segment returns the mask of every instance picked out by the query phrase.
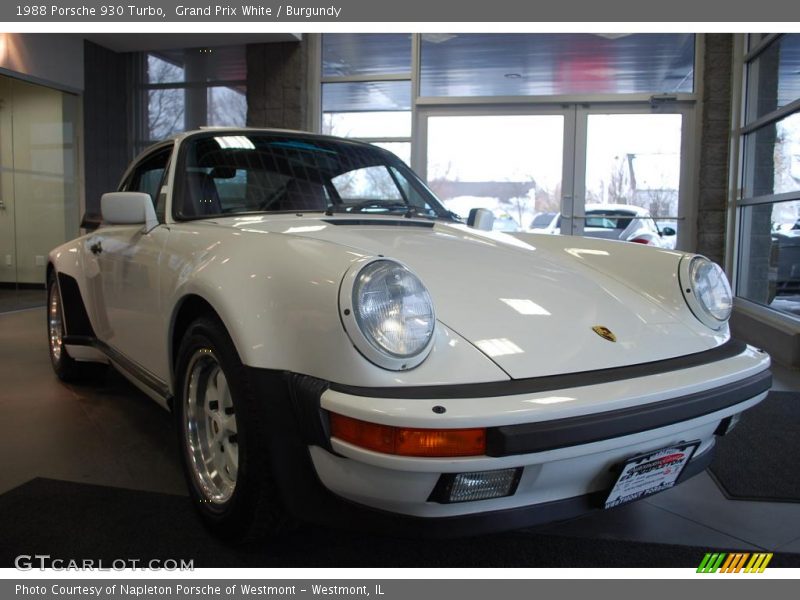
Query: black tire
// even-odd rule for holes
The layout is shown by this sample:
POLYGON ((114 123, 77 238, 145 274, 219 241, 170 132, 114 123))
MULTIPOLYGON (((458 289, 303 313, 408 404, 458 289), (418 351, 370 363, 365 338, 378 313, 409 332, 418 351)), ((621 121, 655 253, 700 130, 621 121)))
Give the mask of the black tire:
POLYGON ((46 319, 49 355, 54 372, 64 382, 82 382, 102 377, 107 372, 107 364, 77 361, 70 356, 67 350, 63 345, 62 340, 66 333, 64 322, 64 307, 55 275, 51 274, 48 278, 47 286, 48 290, 46 312, 46 319))
MULTIPOLYGON (((294 524, 285 510, 271 472, 268 444, 269 436, 265 406, 266 398, 256 398, 250 380, 231 339, 221 322, 214 318, 205 317, 192 322, 183 338, 177 356, 174 408, 179 449, 185 477, 192 501, 206 526, 219 537, 232 541, 244 541, 277 534, 292 528, 294 524), (226 485, 211 483, 199 457, 208 455, 199 452, 203 430, 215 431, 211 424, 212 418, 201 418, 205 414, 200 408, 204 402, 210 405, 209 396, 219 398, 216 382, 212 393, 208 391, 215 367, 214 361, 224 376, 229 391, 225 401, 218 399, 217 412, 224 410, 225 417, 216 416, 221 419, 235 418, 235 444, 238 460, 233 490, 228 497, 217 489, 227 489, 226 485), (191 428, 186 424, 190 418, 193 424, 191 428), (194 381, 193 391, 190 390, 190 381, 194 381)), ((224 448, 228 447, 228 457, 233 456, 231 438, 224 429, 221 444, 206 442, 207 446, 222 446, 216 455, 225 461, 224 448)), ((225 466, 214 473, 230 470, 225 466)), ((230 473, 224 473, 226 480, 230 479, 230 473)))

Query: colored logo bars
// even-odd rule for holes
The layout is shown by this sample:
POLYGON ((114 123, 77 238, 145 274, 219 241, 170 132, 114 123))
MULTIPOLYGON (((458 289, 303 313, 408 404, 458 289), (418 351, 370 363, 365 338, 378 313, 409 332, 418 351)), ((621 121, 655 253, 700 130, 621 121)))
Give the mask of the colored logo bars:
POLYGON ((716 572, 723 573, 763 573, 773 556, 773 553, 706 553, 696 572, 699 573, 712 573, 716 572))

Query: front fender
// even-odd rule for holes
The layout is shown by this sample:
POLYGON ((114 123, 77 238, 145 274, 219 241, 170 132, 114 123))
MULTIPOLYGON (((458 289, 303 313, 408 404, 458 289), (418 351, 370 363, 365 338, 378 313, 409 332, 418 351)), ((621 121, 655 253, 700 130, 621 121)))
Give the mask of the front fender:
MULTIPOLYGON (((173 229, 163 261, 162 280, 166 306, 174 307, 173 316, 182 299, 190 295, 200 296, 214 308, 231 336, 243 363, 247 366, 307 374, 327 381, 367 386, 429 385, 506 380, 508 376, 484 355, 442 323, 437 323, 433 349, 426 361, 414 369, 402 372, 385 370, 370 363, 356 350, 343 328, 338 311, 338 293, 343 276, 352 263, 364 257, 363 253, 330 242, 292 235, 230 229, 208 223, 194 226, 191 230, 173 229)), ((172 338, 168 330, 166 343, 172 338)))
POLYGON ((661 249, 625 242, 582 237, 520 233, 510 234, 542 250, 565 257, 618 282, 644 296, 675 317, 700 336, 716 338, 714 345, 720 345, 729 339, 729 330, 727 325, 715 332, 703 325, 691 312, 680 289, 678 269, 681 260, 687 253, 673 250, 661 249))
MULTIPOLYGON (((49 254, 49 263, 57 274, 65 275, 74 279, 77 284, 81 300, 88 316, 90 324, 95 332, 102 331, 104 322, 98 315, 96 304, 99 285, 99 269, 97 261, 86 257, 86 248, 88 241, 93 234, 88 234, 70 241, 55 248, 49 254)), ((69 331, 69 322, 67 326, 69 331)))

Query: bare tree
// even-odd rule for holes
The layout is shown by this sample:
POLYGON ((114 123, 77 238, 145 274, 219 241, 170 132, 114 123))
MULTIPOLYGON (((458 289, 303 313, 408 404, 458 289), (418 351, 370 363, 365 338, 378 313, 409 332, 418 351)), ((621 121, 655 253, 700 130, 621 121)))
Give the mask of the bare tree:
MULTIPOLYGON (((144 93, 148 94, 147 102, 148 110, 148 130, 150 139, 155 140, 162 139, 184 128, 184 93, 182 89, 172 88, 148 90, 144 93)), ((149 55, 147 63, 147 79, 149 83, 169 83, 183 80, 183 69, 177 65, 153 55, 149 55)))
POLYGON ((675 215, 677 211, 676 201, 677 195, 675 190, 664 188, 646 190, 642 196, 642 204, 654 218, 662 218, 671 217, 675 215))
POLYGON ((454 174, 454 167, 452 161, 448 161, 444 166, 439 164, 433 165, 432 172, 428 181, 428 186, 440 200, 448 200, 447 184, 451 182, 459 181, 458 176, 454 174))
POLYGON ((529 181, 518 182, 514 182, 513 187, 513 191, 507 196, 499 199, 501 205, 506 206, 508 212, 516 213, 516 219, 518 224, 524 228, 524 215, 531 208, 531 199, 529 195, 530 190, 536 190, 536 183, 533 177, 529 177, 529 181))
POLYGON ((336 177, 334 183, 338 193, 344 200, 373 200, 402 201, 402 196, 385 166, 371 166, 353 170, 336 177))
POLYGON ((244 92, 232 87, 223 87, 213 88, 208 89, 207 95, 208 99, 207 103, 208 111, 208 125, 235 126, 242 126, 246 123, 247 107, 247 103, 246 96, 244 92))
POLYGON ((612 204, 629 204, 630 192, 626 174, 626 161, 619 159, 619 157, 615 157, 615 163, 611 168, 609 176, 609 182, 607 186, 608 202, 612 204))
POLYGON ((558 182, 552 191, 545 187, 537 187, 535 194, 535 208, 536 212, 560 212, 561 208, 561 200, 562 194, 561 182, 558 182))

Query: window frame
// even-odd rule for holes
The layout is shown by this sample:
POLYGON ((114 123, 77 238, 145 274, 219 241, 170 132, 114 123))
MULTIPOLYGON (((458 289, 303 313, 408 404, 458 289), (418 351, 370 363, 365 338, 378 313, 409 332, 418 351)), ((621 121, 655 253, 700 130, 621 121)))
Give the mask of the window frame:
POLYGON ((133 183, 141 167, 163 154, 167 157, 161 177, 158 184, 156 197, 151 197, 158 221, 161 225, 166 222, 166 196, 164 189, 167 184, 170 173, 175 147, 174 141, 170 140, 169 141, 160 143, 154 147, 146 150, 134 161, 132 165, 124 175, 118 187, 118 191, 142 191, 132 189, 133 183))
POLYGON ((245 88, 245 97, 248 83, 247 79, 214 79, 199 81, 180 81, 160 83, 151 83, 147 81, 147 63, 149 54, 154 54, 161 60, 166 60, 159 56, 157 51, 137 53, 134 65, 134 80, 135 108, 132 126, 134 136, 131 142, 135 155, 153 145, 165 140, 152 140, 149 130, 149 92, 159 90, 183 90, 184 114, 183 125, 175 135, 187 130, 185 109, 187 92, 194 90, 204 89, 207 95, 209 89, 218 87, 245 88))
POLYGON ((800 114, 800 96, 790 103, 748 121, 748 103, 753 101, 753 85, 757 86, 758 73, 748 67, 768 49, 779 42, 785 33, 775 33, 759 38, 755 43, 751 43, 753 34, 736 34, 734 40, 733 84, 732 89, 733 103, 731 133, 731 156, 729 168, 729 184, 726 250, 726 269, 731 279, 736 308, 753 316, 763 322, 800 333, 800 316, 779 310, 761 302, 739 295, 751 268, 747 261, 750 241, 744 238, 749 229, 744 211, 757 206, 772 205, 790 201, 800 201, 800 188, 787 192, 745 196, 746 189, 752 189, 752 182, 746 187, 746 180, 754 171, 747 154, 747 137, 794 114, 800 114))

